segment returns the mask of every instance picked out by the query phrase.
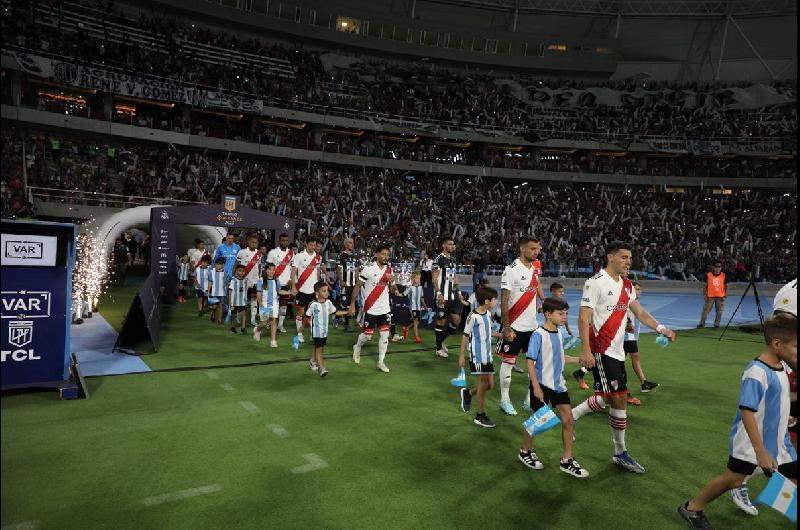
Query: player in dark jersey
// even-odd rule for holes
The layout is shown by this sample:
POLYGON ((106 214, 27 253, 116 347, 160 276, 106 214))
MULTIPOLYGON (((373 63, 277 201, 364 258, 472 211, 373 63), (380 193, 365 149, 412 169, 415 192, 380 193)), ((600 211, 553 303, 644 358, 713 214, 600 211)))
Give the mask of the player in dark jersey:
POLYGON ((434 298, 436 302, 436 322, 434 327, 437 347, 436 354, 441 357, 448 357, 448 352, 443 340, 458 329, 461 321, 462 306, 458 296, 457 264, 452 254, 455 250, 455 244, 452 238, 444 238, 441 242, 441 252, 434 260, 432 275, 432 279, 434 287, 434 298), (450 322, 446 322, 449 314, 450 322))
MULTIPOLYGON (((339 309, 345 310, 349 308, 352 298, 352 294, 359 274, 359 264, 354 251, 354 239, 348 238, 343 241, 344 249, 339 255, 337 269, 337 278, 339 286, 339 309)), ((345 326, 344 331, 348 332, 352 331, 349 324, 350 320, 350 316, 344 316, 344 322, 345 326)))

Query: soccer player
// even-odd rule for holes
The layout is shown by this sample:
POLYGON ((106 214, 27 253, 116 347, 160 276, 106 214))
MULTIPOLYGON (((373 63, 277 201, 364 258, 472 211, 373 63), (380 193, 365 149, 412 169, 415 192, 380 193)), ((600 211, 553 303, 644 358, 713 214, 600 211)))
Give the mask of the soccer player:
MULTIPOLYGON (((625 434, 627 424, 627 376, 625 367, 624 336, 628 308, 645 325, 664 335, 671 341, 675 339, 675 333, 659 323, 639 304, 632 283, 625 276, 630 268, 632 256, 630 245, 619 241, 610 243, 606 249, 607 266, 585 282, 578 321, 583 353, 580 358, 581 365, 593 371, 595 404, 603 408, 609 402, 609 419, 614 447, 613 462, 626 470, 637 473, 644 473, 645 469, 626 451, 625 434)), ((577 418, 590 411, 590 404, 585 402, 574 409, 573 415, 577 418)))
POLYGON ((534 263, 542 248, 538 240, 529 236, 523 236, 518 240, 519 257, 506 267, 501 277, 501 299, 502 339, 498 344, 498 351, 503 359, 500 369, 499 381, 501 398, 500 409, 505 413, 513 416, 518 414, 511 402, 509 393, 512 373, 518 354, 522 351, 526 351, 533 331, 538 327, 537 314, 537 296, 544 300, 544 293, 534 263))
POLYGON ((452 238, 444 238, 441 242, 441 252, 434 261, 432 276, 434 288, 434 298, 436 302, 436 320, 434 329, 436 338, 436 354, 441 357, 448 358, 448 351, 444 343, 447 337, 458 329, 461 321, 462 306, 458 299, 457 289, 458 285, 457 274, 457 265, 452 255, 455 250, 455 244, 452 238), (450 322, 446 322, 449 314, 450 322))
POLYGON ((254 330, 254 340, 260 341, 261 337, 261 332, 264 327, 270 326, 271 330, 271 340, 270 347, 277 348, 278 319, 280 312, 280 306, 279 297, 284 294, 290 294, 290 292, 285 290, 277 278, 275 265, 271 263, 267 263, 264 268, 262 278, 257 285, 257 302, 260 309, 261 322, 257 324, 254 330))
POLYGON ((195 247, 188 250, 187 253, 189 258, 190 266, 190 273, 192 273, 200 266, 201 258, 204 256, 209 254, 205 246, 205 241, 201 239, 194 239, 195 247))
MULTIPOLYGON (((278 246, 270 251, 267 256, 267 262, 275 265, 275 277, 281 286, 289 286, 291 282, 291 263, 296 251, 296 245, 294 244, 290 247, 288 243, 288 234, 281 233, 278 238, 278 246)), ((284 322, 286 316, 289 303, 292 295, 279 295, 279 301, 280 307, 278 321, 278 330, 285 333, 284 322)))
POLYGON ((202 316, 207 308, 207 300, 211 275, 211 271, 210 267, 211 259, 210 255, 206 253, 201 257, 198 265, 193 272, 195 289, 198 302, 198 317, 202 317, 202 316))
MULTIPOLYGON (((563 375, 565 362, 578 362, 579 358, 564 355, 563 340, 560 328, 566 322, 569 308, 567 302, 549 297, 542 303, 542 312, 545 318, 544 324, 532 333, 526 356, 529 379, 531 409, 534 413, 548 403, 557 410, 561 419, 562 430, 563 455, 560 461, 560 470, 577 478, 585 478, 589 476, 589 472, 581 467, 573 457, 573 439, 574 427, 570 400, 563 375)), ((541 470, 544 466, 532 448, 532 436, 526 431, 523 438, 523 443, 518 455, 519 460, 531 469, 541 470)))
MULTIPOLYGON (((339 255, 339 262, 337 266, 337 278, 340 292, 339 299, 339 309, 349 309, 353 291, 358 277, 358 262, 354 253, 354 239, 348 238, 343 241, 344 249, 339 255)), ((344 332, 351 332, 349 316, 344 316, 344 326, 344 332)))
POLYGON ((352 316, 356 313, 355 302, 362 289, 365 294, 363 306, 364 318, 364 328, 353 348, 353 361, 358 364, 360 360, 361 350, 364 344, 371 341, 375 329, 379 329, 378 355, 377 370, 386 373, 390 372, 384 361, 388 347, 391 320, 389 290, 394 281, 392 269, 389 263, 389 244, 379 244, 376 248, 374 262, 362 268, 359 275, 359 279, 354 289, 348 313, 352 316))
POLYGON ((409 306, 411 310, 414 335, 414 342, 418 344, 422 342, 418 332, 418 328, 423 310, 427 308, 424 298, 423 288, 421 285, 421 271, 416 271, 411 274, 411 286, 408 287, 407 292, 409 299, 409 306))
POLYGON ((306 247, 304 251, 297 254, 292 258, 291 281, 291 291, 295 296, 295 317, 298 340, 304 342, 303 334, 304 316, 306 308, 315 298, 314 285, 320 281, 320 274, 321 256, 316 252, 317 246, 317 241, 315 237, 309 237, 306 241, 306 247))
POLYGON ((319 377, 323 378, 328 375, 328 371, 325 367, 324 362, 324 350, 327 340, 330 316, 333 315, 341 316, 345 314, 346 310, 338 310, 329 299, 329 287, 327 283, 320 281, 314 285, 315 295, 315 299, 309 305, 306 311, 306 316, 310 317, 311 333, 314 346, 314 350, 309 363, 311 369, 319 372, 319 377))
POLYGON ((180 259, 178 266, 178 280, 179 280, 177 301, 180 303, 186 302, 186 286, 188 285, 190 270, 190 266, 188 254, 184 254, 180 259))
POLYGON ((230 333, 236 333, 236 320, 241 318, 241 333, 245 335, 246 331, 248 304, 248 285, 245 273, 246 267, 240 263, 234 267, 234 276, 230 279, 228 290, 229 292, 228 307, 231 314, 231 320, 230 333))
POLYGON ((775 314, 764 323, 766 346, 759 356, 746 366, 742 379, 737 412, 730 435, 730 453, 726 469, 723 474, 709 482, 698 495, 678 507, 678 513, 692 528, 708 530, 711 526, 704 512, 706 506, 729 490, 736 488, 759 467, 768 474, 776 470, 795 483, 797 479, 797 453, 791 442, 787 431, 790 397, 789 383, 783 362, 796 366, 797 352, 797 318, 784 314, 775 314))
POLYGON ((468 316, 465 323, 464 333, 462 337, 458 362, 461 369, 465 369, 465 351, 469 349, 469 363, 470 373, 478 378, 477 388, 462 388, 460 392, 462 410, 467 413, 470 409, 472 397, 477 395, 478 401, 478 408, 474 423, 479 426, 486 428, 492 428, 496 426, 485 412, 485 394, 493 389, 493 380, 494 370, 492 356, 491 336, 500 334, 492 331, 491 311, 497 303, 497 291, 489 287, 479 286, 475 293, 476 300, 478 305, 468 316))
POLYGON ((241 249, 239 245, 235 243, 235 238, 234 234, 229 232, 225 237, 223 243, 219 246, 218 246, 212 259, 212 262, 216 264, 218 258, 222 257, 225 261, 225 265, 224 269, 228 277, 232 277, 234 267, 237 262, 237 255, 241 249))
POLYGON ((241 318, 245 318, 249 317, 252 325, 255 326, 258 312, 257 301, 257 291, 256 287, 260 278, 259 273, 259 266, 262 256, 258 248, 258 236, 252 235, 248 237, 247 248, 240 250, 237 254, 237 260, 244 268, 244 277, 247 289, 247 300, 246 309, 241 318))
POLYGON ((222 325, 222 307, 228 294, 228 290, 227 286, 228 280, 228 276, 225 270, 226 260, 224 257, 218 257, 214 264, 215 268, 210 274, 208 292, 208 298, 207 302, 209 306, 213 306, 211 317, 212 321, 222 325))

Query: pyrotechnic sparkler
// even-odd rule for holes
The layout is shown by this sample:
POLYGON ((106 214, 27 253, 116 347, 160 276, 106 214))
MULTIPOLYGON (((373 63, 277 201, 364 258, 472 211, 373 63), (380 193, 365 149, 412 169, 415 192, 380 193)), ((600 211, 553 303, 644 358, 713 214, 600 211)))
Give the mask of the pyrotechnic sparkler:
POLYGON ((94 220, 90 220, 83 226, 86 230, 77 237, 76 262, 73 274, 73 281, 72 302, 73 312, 77 318, 82 318, 85 308, 90 312, 94 311, 104 290, 109 274, 105 250, 92 232, 94 220))

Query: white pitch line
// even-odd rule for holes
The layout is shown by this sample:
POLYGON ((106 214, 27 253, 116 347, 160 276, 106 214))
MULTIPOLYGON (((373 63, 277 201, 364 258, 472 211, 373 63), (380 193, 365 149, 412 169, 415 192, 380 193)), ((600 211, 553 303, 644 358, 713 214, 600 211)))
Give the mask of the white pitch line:
POLYGON ((145 506, 153 506, 165 503, 198 496, 213 493, 222 490, 222 486, 218 484, 204 486, 160 495, 143 499, 142 501, 145 506))
POLYGON ((208 376, 209 379, 219 379, 219 374, 213 371, 207 371, 203 372, 208 376))
POLYGON ((259 410, 258 406, 253 403, 250 401, 240 401, 239 403, 246 411, 251 412, 256 412, 259 410))
POLYGON ((294 474, 300 474, 309 472, 329 467, 329 464, 316 454, 314 453, 304 454, 303 457, 308 463, 302 466, 297 467, 292 469, 291 472, 294 474))
POLYGON ((232 394, 237 392, 236 388, 231 385, 227 383, 221 383, 219 386, 228 393, 232 394))
POLYGON ((39 526, 39 521, 32 520, 34 521, 27 521, 14 524, 7 525, 0 528, 0 530, 36 530, 39 526))
POLYGON ((270 429, 272 433, 282 438, 286 438, 289 437, 289 433, 283 426, 276 424, 269 424, 266 428, 270 429))

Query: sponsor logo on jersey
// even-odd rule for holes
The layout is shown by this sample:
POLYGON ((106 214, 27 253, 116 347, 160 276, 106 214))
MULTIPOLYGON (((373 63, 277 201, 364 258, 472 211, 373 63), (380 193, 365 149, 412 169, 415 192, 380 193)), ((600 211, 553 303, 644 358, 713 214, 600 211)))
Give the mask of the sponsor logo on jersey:
POLYGON ((616 305, 612 305, 606 306, 606 310, 610 312, 612 312, 627 311, 629 306, 627 305, 629 304, 614 304, 616 305))

